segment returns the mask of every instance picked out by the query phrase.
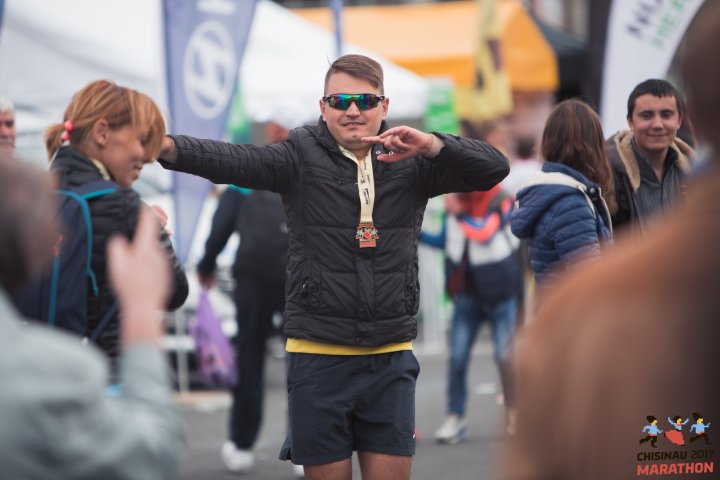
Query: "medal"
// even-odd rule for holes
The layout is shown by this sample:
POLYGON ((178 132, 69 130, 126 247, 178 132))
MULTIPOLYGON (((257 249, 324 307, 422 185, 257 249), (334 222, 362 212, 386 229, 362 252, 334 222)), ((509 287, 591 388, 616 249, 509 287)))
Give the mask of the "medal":
POLYGON ((361 223, 358 227, 356 233, 356 238, 359 242, 359 248, 372 248, 376 247, 376 242, 379 237, 377 230, 372 223, 361 223))
POLYGON ((358 194, 360 202, 360 215, 359 224, 356 231, 356 240, 358 240, 360 248, 372 248, 376 247, 379 236, 376 228, 373 222, 372 215, 375 199, 375 188, 373 175, 371 151, 362 159, 358 159, 353 153, 340 146, 339 147, 342 153, 356 164, 358 168, 357 179, 358 194))

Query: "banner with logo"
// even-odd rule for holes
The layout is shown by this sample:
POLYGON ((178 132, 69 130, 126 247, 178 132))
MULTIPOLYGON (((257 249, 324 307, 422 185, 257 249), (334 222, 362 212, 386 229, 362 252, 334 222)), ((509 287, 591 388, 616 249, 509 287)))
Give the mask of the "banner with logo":
POLYGON ((661 0, 657 1, 637 0, 615 0, 611 6, 608 22, 600 110, 606 137, 620 129, 627 128, 626 118, 627 114, 626 104, 628 96, 637 84, 649 78, 665 78, 678 46, 690 22, 702 4, 704 0, 661 0))
MULTIPOLYGON (((177 134, 186 134, 202 138, 220 139, 223 135, 235 88, 239 67, 249 32, 255 8, 256 0, 163 0, 167 68, 168 102, 171 117, 170 130, 177 134)), ((205 198, 212 184, 199 177, 173 172, 174 184, 173 188, 175 224, 174 241, 177 254, 183 263, 187 260, 195 229, 205 198)))

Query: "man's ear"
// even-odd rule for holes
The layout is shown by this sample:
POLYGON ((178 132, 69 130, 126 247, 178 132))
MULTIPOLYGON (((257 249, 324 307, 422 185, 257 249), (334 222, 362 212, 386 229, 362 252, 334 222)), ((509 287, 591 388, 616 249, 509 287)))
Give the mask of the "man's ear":
POLYGON ((387 115, 389 107, 389 98, 385 98, 382 102, 381 104, 382 106, 382 118, 385 119, 387 115))
POLYGON ((108 122, 104 119, 99 119, 101 120, 96 121, 91 130, 91 137, 96 144, 100 147, 104 147, 108 140, 110 130, 108 122))
POLYGON ((322 120, 326 122, 325 113, 326 104, 324 100, 320 98, 319 103, 320 110, 321 112, 322 120))
POLYGON ((628 128, 632 131, 634 131, 634 126, 631 115, 630 117, 629 115, 626 119, 627 120, 628 128))

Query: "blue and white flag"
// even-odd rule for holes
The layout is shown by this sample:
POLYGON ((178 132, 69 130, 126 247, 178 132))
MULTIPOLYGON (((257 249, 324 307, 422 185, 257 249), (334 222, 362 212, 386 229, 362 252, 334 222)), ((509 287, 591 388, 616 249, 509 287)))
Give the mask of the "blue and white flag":
POLYGON ((333 16, 335 37, 336 47, 336 59, 343 55, 343 42, 342 19, 343 0, 329 0, 329 6, 332 12, 333 16))
MULTIPOLYGON (((163 0, 167 68, 168 102, 170 113, 170 129, 173 133, 190 135, 202 138, 220 139, 223 135, 234 92, 240 64, 252 21, 256 0, 163 0)), ((173 172, 173 193, 175 213, 175 226, 174 239, 177 255, 183 263, 187 261, 192 240, 204 200, 211 186, 209 182, 199 177, 173 172)))

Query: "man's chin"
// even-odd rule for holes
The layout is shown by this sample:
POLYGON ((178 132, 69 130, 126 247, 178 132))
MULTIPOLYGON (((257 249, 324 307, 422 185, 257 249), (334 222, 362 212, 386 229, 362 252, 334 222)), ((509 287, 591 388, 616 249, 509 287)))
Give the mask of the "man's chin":
POLYGON ((663 140, 665 141, 658 141, 644 142, 644 144, 639 144, 640 147, 647 151, 652 152, 661 152, 665 150, 671 146, 672 141, 663 140))

